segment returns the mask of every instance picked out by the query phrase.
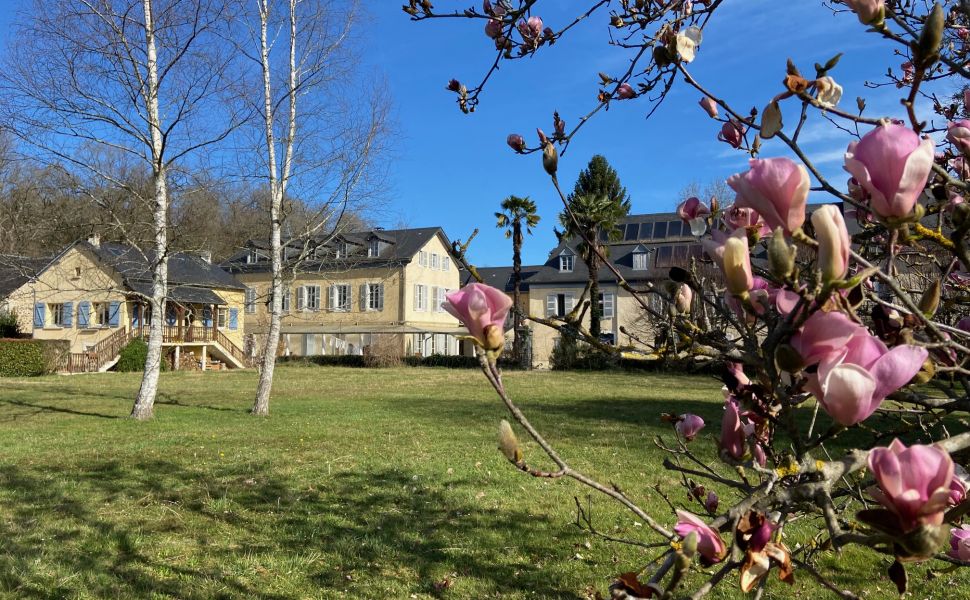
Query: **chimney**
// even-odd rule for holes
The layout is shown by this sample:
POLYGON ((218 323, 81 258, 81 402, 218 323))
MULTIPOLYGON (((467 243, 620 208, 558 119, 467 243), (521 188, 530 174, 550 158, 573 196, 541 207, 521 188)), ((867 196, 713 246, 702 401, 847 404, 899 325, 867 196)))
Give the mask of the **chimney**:
POLYGON ((199 254, 201 259, 206 263, 211 264, 212 260, 212 255, 211 251, 207 250, 202 250, 199 254))
POLYGON ((99 233, 92 233, 87 240, 91 245, 97 248, 100 247, 101 237, 99 233))

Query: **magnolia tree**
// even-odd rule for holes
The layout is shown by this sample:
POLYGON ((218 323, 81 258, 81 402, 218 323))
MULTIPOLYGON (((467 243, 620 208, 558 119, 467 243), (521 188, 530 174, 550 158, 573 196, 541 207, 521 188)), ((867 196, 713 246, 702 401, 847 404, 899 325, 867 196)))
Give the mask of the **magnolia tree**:
MULTIPOLYGON (((690 63, 699 56, 703 29, 722 4, 719 0, 589 2, 573 19, 553 29, 539 17, 537 0, 485 2, 482 7, 438 14, 429 2, 411 2, 403 8, 413 19, 448 18, 477 21, 496 46, 495 62, 477 86, 449 82, 461 110, 472 113, 496 67, 561 43, 575 25, 611 8, 611 44, 632 55, 626 73, 601 76, 598 104, 571 131, 556 113, 552 136, 539 131, 539 146, 532 148, 519 133, 508 136, 508 144, 517 153, 541 152, 544 167, 558 191, 557 158, 588 118, 613 102, 642 98, 654 110, 674 84, 695 88, 704 112, 719 123, 718 140, 750 155, 749 169, 726 180, 737 196, 729 207, 688 198, 678 211, 721 274, 717 298, 701 292, 694 268, 672 271, 673 286, 656 286, 677 306, 701 302, 730 325, 726 334, 700 322, 696 311, 680 310, 672 325, 701 354, 724 364, 724 406, 717 443, 718 463, 709 463, 698 450, 705 421, 694 414, 667 415, 671 433, 656 442, 669 456, 663 462, 685 486, 689 503, 646 507, 635 498, 574 468, 529 421, 505 386, 496 361, 504 342, 502 328, 512 301, 502 292, 477 282, 449 295, 445 308, 464 323, 477 346, 484 375, 508 409, 516 426, 501 422, 499 447, 514 467, 536 478, 570 478, 620 503, 645 524, 652 540, 627 540, 663 554, 645 568, 620 575, 609 591, 615 597, 703 597, 726 581, 738 580, 741 590, 763 592, 773 570, 784 583, 802 576, 843 598, 859 597, 817 566, 817 555, 852 545, 887 558, 888 574, 901 592, 906 589, 907 569, 926 562, 938 569, 970 565, 970 526, 966 471, 970 434, 958 414, 970 408, 970 318, 965 318, 968 303, 970 206, 963 200, 970 178, 970 121, 951 121, 970 110, 970 96, 940 99, 930 88, 961 90, 967 77, 970 25, 967 2, 852 0, 824 3, 841 18, 858 20, 874 41, 881 40, 905 58, 901 76, 887 75, 899 94, 906 119, 867 114, 861 98, 853 111, 840 108, 842 89, 834 77, 838 56, 805 78, 791 62, 779 90, 762 111, 741 112, 690 74, 690 63), (821 118, 855 137, 844 152, 845 179, 830 182, 798 143, 804 122, 821 118), (525 456, 516 435, 517 427, 540 447, 551 467, 539 467, 539 458, 525 456), (937 129, 918 118, 920 102, 951 122, 937 129), (763 140, 777 138, 791 156, 760 156, 763 140), (809 191, 831 203, 807 211, 809 191), (782 124, 783 107, 800 115, 796 126, 782 124), (914 279, 914 256, 922 266, 914 279)), ((614 271, 619 284, 652 311, 643 294, 614 271)), ((578 519, 596 533, 582 508, 578 519)), ((858 587, 873 575, 857 572, 858 587)))

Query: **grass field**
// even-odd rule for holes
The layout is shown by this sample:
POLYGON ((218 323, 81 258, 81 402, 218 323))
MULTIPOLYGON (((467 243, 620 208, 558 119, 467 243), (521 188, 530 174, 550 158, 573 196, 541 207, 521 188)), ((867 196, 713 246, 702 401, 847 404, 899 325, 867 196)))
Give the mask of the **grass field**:
MULTIPOLYGON (((256 380, 253 372, 163 374, 155 421, 143 424, 126 419, 138 376, 113 374, 0 381, 0 596, 7 598, 568 598, 581 599, 605 590, 613 574, 642 567, 659 553, 597 540, 575 527, 574 495, 585 501, 586 492, 570 481, 532 479, 512 469, 495 448, 495 430, 504 410, 477 372, 440 369, 376 370, 280 367, 271 418, 259 419, 246 414, 256 380)), ((669 430, 656 419, 660 412, 696 412, 710 423, 696 443, 710 459, 721 410, 719 384, 710 379, 638 374, 508 373, 508 388, 572 465, 620 486, 669 526, 674 520, 652 486, 675 481, 659 467, 661 455, 652 438, 669 430)), ((897 597, 884 573, 887 562, 866 552, 850 551, 821 562, 841 586, 865 589, 865 598, 897 597), (852 571, 868 564, 866 583, 853 582, 852 571)), ((918 598, 970 598, 970 579, 959 573, 926 579, 927 567, 915 567, 909 574, 918 598)), ((604 499, 593 499, 596 526, 612 534, 654 541, 640 524, 604 499)), ((824 593, 803 578, 791 590, 772 579, 763 598, 790 598, 824 593)), ((742 598, 732 575, 711 598, 742 598)), ((668 484, 674 503, 686 500, 680 489, 668 484)), ((527 458, 538 459, 536 446, 525 445, 527 458)))

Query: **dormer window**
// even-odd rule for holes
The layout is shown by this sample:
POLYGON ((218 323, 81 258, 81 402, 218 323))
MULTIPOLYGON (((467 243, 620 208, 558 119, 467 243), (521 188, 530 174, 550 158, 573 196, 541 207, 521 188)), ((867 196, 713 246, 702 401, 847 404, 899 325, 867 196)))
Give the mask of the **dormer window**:
POLYGON ((250 249, 246 259, 247 264, 256 264, 259 260, 259 256, 256 249, 250 249))
POLYGON ((346 242, 341 241, 337 243, 336 248, 336 258, 348 258, 348 246, 346 242))
POLYGON ((574 256, 571 254, 563 254, 559 256, 560 261, 559 264, 559 268, 560 272, 573 272, 574 256))
POLYGON ((381 243, 379 239, 375 238, 370 241, 368 252, 368 257, 378 257, 380 253, 380 247, 381 243))
POLYGON ((648 266, 648 255, 646 250, 642 245, 638 245, 633 251, 632 256, 632 266, 633 270, 647 270, 648 266))

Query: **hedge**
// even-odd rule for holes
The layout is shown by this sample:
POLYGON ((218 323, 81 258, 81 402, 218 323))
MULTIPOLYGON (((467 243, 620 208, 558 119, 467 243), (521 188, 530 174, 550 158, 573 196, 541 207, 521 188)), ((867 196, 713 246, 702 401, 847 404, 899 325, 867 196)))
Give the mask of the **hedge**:
MULTIPOLYGON (((147 355, 148 346, 146 342, 138 337, 130 341, 126 346, 121 349, 118 361, 115 366, 115 370, 119 372, 137 372, 144 371, 147 355)), ((160 368, 161 371, 168 371, 168 362, 162 357, 160 368)))
MULTIPOLYGON (((358 368, 366 368, 372 366, 364 355, 314 355, 312 356, 291 356, 278 358, 276 363, 309 366, 314 365, 323 366, 336 366, 358 368)), ((478 358, 465 356, 449 356, 436 354, 427 357, 413 356, 403 357, 402 361, 404 365, 414 367, 470 368, 479 368, 478 358)), ((503 369, 510 370, 518 368, 513 362, 500 359, 499 364, 503 369)))
POLYGON ((8 339, 0 339, 0 377, 15 377, 36 376, 55 373, 63 368, 70 349, 70 342, 66 340, 8 339))

